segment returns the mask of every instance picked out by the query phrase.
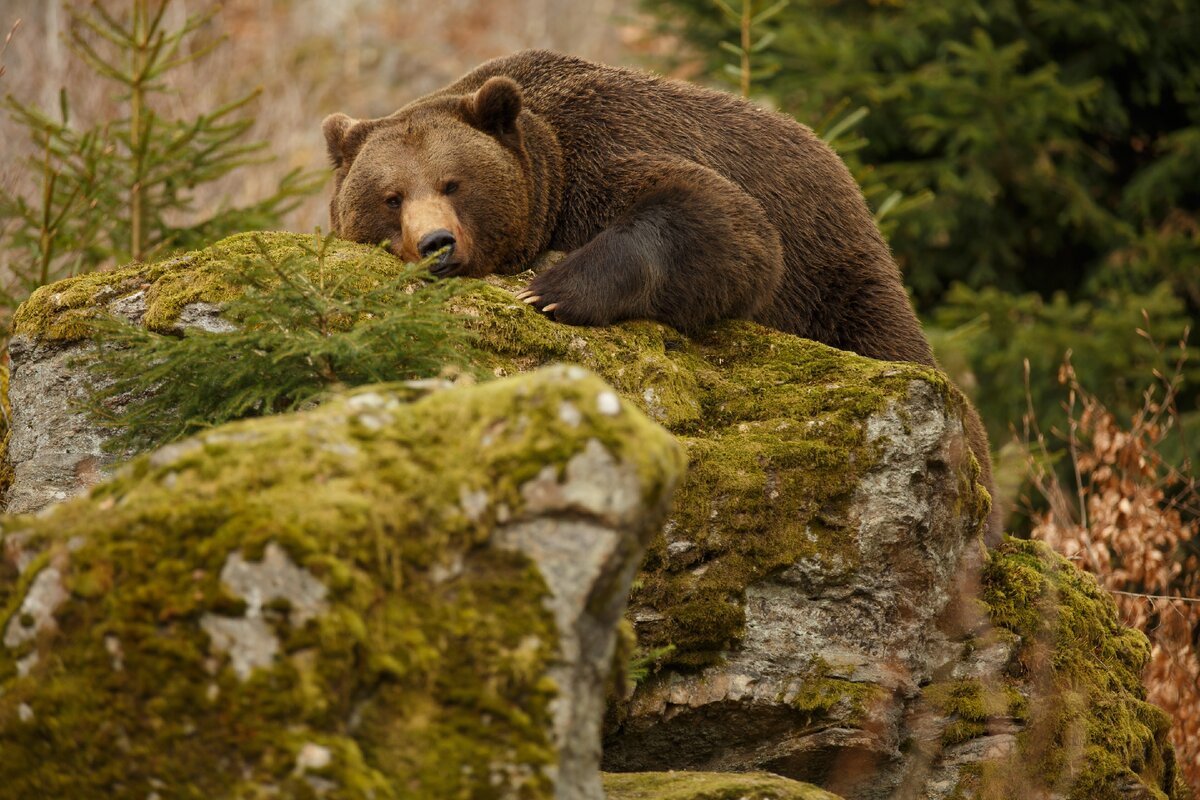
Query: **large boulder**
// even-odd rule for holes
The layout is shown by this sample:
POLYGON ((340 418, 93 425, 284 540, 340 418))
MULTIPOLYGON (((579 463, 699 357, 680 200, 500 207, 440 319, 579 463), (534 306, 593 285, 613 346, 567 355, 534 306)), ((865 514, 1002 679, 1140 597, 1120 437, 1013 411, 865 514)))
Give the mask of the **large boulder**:
MULTIPOLYGON (((475 368, 499 377, 566 360, 598 372, 622 397, 670 430, 687 451, 689 466, 663 531, 654 537, 631 594, 628 618, 636 634, 639 680, 612 699, 605 731, 605 764, 612 770, 761 770, 813 782, 851 798, 989 796, 992 776, 1016 768, 1048 796, 1084 796, 1099 785, 1112 797, 1178 796, 1163 714, 1144 702, 1135 678, 1142 639, 1113 622, 1094 629, 1093 646, 1111 649, 1132 670, 1116 681, 1101 677, 1070 740, 1041 737, 1028 708, 1042 708, 1041 693, 1068 680, 1051 657, 1040 673, 1022 672, 1030 642, 983 592, 1006 596, 1007 550, 989 554, 980 542, 989 502, 963 434, 963 400, 940 373, 917 365, 873 361, 745 322, 726 322, 693 339, 655 323, 631 322, 602 329, 571 328, 551 322, 513 298, 518 278, 465 282, 451 305, 476 337, 475 368), (1100 705, 1142 723, 1117 746, 1096 714, 1100 705), (1044 766, 1020 759, 1045 744, 1044 766), (1084 757, 1064 754, 1082 741, 1084 757)), ((140 266, 42 288, 18 314, 12 396, 36 396, 46 380, 75 381, 92 345, 83 339, 86 317, 105 307, 161 331, 188 325, 220 326, 219 305, 231 292, 219 266, 245 257, 257 248, 245 235, 159 267, 140 266), (68 352, 69 356, 51 377, 38 367, 68 352)), ((39 498, 78 493, 104 470, 103 429, 78 415, 72 425, 90 426, 52 479, 37 478, 39 498)), ((35 494, 22 486, 24 466, 47 446, 17 447, 36 438, 39 417, 14 405, 12 458, 17 478, 9 502, 35 494)), ((351 280, 367 285, 395 270, 394 260, 345 243, 331 253, 351 280)), ((1020 590, 1024 611, 1058 620, 1058 599, 1020 590)), ((272 233, 264 240, 280 257, 299 248, 300 237, 272 233)), ((1112 664, 1082 646, 1074 656, 1103 676, 1112 664)), ((1073 567, 1045 566, 1040 574, 1077 576, 1073 567)))
POLYGON ((310 412, 229 425, 138 458, 90 494, 41 515, 6 517, 0 537, 0 797, 149 797, 526 798, 599 800, 600 723, 619 617, 645 542, 660 526, 684 460, 672 438, 583 369, 565 366, 406 403, 384 387, 358 393, 310 412))

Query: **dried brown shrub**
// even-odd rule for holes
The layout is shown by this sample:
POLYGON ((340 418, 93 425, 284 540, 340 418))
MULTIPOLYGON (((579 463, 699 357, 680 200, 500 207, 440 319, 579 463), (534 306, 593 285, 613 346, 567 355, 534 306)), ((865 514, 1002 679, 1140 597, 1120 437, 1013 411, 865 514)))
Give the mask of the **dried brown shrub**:
POLYGON ((1025 420, 1024 439, 1033 488, 1046 502, 1048 510, 1029 510, 1034 535, 1093 574, 1111 592, 1125 622, 1145 632, 1152 645, 1151 660, 1144 675, 1148 700, 1163 708, 1175 720, 1171 735, 1185 777, 1195 792, 1200 790, 1200 614, 1200 496, 1188 462, 1175 466, 1162 455, 1171 445, 1186 444, 1176 399, 1182 386, 1182 369, 1187 357, 1186 341, 1181 341, 1172 373, 1154 372, 1154 383, 1144 392, 1142 407, 1126 424, 1080 385, 1068 354, 1058 377, 1067 390, 1067 431, 1051 431, 1065 440, 1073 479, 1062 480, 1053 468, 1048 441, 1030 408, 1025 420))

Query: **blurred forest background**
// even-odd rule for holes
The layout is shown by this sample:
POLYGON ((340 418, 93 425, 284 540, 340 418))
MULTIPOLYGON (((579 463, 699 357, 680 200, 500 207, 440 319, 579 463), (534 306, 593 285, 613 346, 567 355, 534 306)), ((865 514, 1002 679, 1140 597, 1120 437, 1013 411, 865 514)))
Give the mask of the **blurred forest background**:
POLYGON ((1200 512, 1193 478, 1200 370, 1187 339, 1200 307, 1200 5, 1193 0, 692 0, 248 0, 126 0, 101 3, 4 0, 0 37, 12 30, 0 60, 0 90, 7 98, 0 120, 0 304, 7 315, 37 285, 72 274, 203 245, 231 232, 265 226, 307 231, 326 225, 327 173, 319 121, 334 110, 360 117, 381 116, 487 59, 525 47, 545 47, 715 85, 753 98, 816 128, 848 161, 891 244, 941 362, 977 404, 990 430, 1010 526, 1019 535, 1040 537, 1093 571, 1114 592, 1124 615, 1152 637, 1151 698, 1173 714, 1182 762, 1200 790, 1200 512), (146 31, 182 32, 155 50, 146 31))

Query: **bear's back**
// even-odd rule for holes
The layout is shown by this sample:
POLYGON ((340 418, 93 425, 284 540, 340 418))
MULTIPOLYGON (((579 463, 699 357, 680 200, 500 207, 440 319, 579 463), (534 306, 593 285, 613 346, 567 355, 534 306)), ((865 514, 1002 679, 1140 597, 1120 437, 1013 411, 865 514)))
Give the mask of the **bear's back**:
POLYGON ((714 170, 755 198, 779 231, 785 259, 785 279, 776 299, 756 317, 764 324, 875 357, 934 364, 932 354, 905 295, 896 266, 857 185, 840 158, 807 127, 786 116, 730 94, 642 72, 596 64, 549 51, 528 50, 487 62, 434 96, 470 93, 492 76, 508 76, 521 85, 527 107, 551 125, 562 147, 566 187, 554 246, 569 250, 581 246, 613 222, 618 199, 628 192, 611 169, 616 159, 636 153, 683 158, 714 170), (864 326, 889 328, 897 334, 882 349, 855 339, 864 326))
POLYGON ((785 278, 774 299, 755 318, 764 324, 872 357, 934 364, 933 355, 905 294, 898 270, 857 185, 841 159, 807 127, 785 115, 758 106, 738 96, 634 70, 601 65, 550 51, 528 50, 486 62, 452 84, 397 111, 400 116, 438 98, 472 93, 493 76, 508 76, 521 86, 526 107, 552 126, 562 151, 565 189, 552 247, 569 250, 578 248, 609 226, 622 209, 619 200, 630 193, 613 164, 635 153, 681 158, 713 169, 756 199, 779 232, 785 260, 785 278))
MULTIPOLYGON (((494 75, 507 75, 521 85, 528 108, 549 122, 558 136, 572 184, 604 183, 603 167, 615 156, 633 152, 680 157, 710 167, 758 199, 773 217, 788 212, 817 215, 846 198, 841 219, 870 219, 859 190, 839 158, 808 128, 787 117, 730 94, 637 71, 601 65, 552 52, 532 50, 488 62, 446 90, 448 94, 469 92, 494 75), (825 203, 797 203, 803 196, 824 189, 825 203)), ((816 219, 798 219, 812 224, 816 219)))

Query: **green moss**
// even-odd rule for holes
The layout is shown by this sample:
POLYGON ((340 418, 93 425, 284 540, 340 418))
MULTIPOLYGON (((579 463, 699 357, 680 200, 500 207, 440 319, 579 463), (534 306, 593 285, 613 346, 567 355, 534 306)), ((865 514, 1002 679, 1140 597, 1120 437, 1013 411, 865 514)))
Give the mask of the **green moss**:
POLYGON ((815 724, 835 716, 839 720, 839 724, 861 726, 865 721, 870 708, 886 699, 886 690, 876 684, 858 682, 832 675, 828 664, 821 659, 817 659, 810 670, 801 679, 800 687, 790 702, 795 709, 804 713, 807 719, 806 726, 815 724))
POLYGON ((670 772, 664 773, 604 774, 604 787, 609 800, 839 800, 838 796, 813 786, 762 773, 741 774, 717 773, 670 772))
MULTIPOLYGON (((14 316, 13 334, 41 337, 50 341, 72 342, 88 338, 91 332, 87 322, 100 305, 138 291, 145 291, 146 312, 143 321, 148 329, 165 333, 173 327, 184 307, 195 302, 221 303, 230 299, 236 290, 223 276, 229 266, 258 257, 260 240, 278 258, 318 246, 315 237, 294 234, 265 232, 240 234, 227 238, 209 248, 153 264, 134 264, 114 271, 88 273, 39 288, 23 303, 14 316)), ((375 286, 380 279, 400 274, 401 262, 376 248, 340 241, 330 252, 325 266, 366 289, 375 286)))
MULTIPOLYGON (((876 462, 877 448, 865 441, 864 420, 904 394, 914 379, 934 384, 952 406, 963 402, 940 373, 914 365, 878 362, 741 321, 725 322, 693 340, 654 323, 633 322, 598 330, 565 327, 538 316, 492 285, 468 289, 457 309, 472 315, 482 346, 496 355, 489 367, 498 374, 549 361, 572 360, 596 371, 629 399, 676 434, 687 448, 690 464, 687 480, 678 492, 668 537, 658 537, 651 545, 631 599, 630 616, 659 621, 638 626, 639 644, 646 651, 674 645, 668 664, 696 667, 712 663, 738 641, 744 620, 744 588, 804 558, 817 560, 832 573, 857 569, 857 547, 844 528, 845 512, 862 475, 876 462), (668 557, 668 540, 692 544, 683 557, 668 557)), ((977 484, 959 501, 981 521, 986 515, 987 495, 977 484)))
POLYGON ((619 461, 638 466, 647 504, 657 503, 682 465, 678 445, 643 416, 629 411, 606 415, 596 400, 608 388, 594 377, 575 378, 557 369, 402 404, 381 387, 308 412, 233 424, 135 461, 89 497, 62 504, 47 516, 6 519, 2 545, 41 554, 22 572, 0 559, 0 631, 7 628, 36 576, 56 565, 71 596, 54 615, 58 626, 14 650, 0 646, 0 797, 147 797, 155 792, 181 798, 262 796, 272 786, 288 797, 316 796, 309 780, 331 780, 342 798, 399 797, 547 798, 552 794, 546 768, 557 759, 548 737, 554 685, 543 677, 557 652, 557 636, 540 575, 523 555, 484 546, 501 516, 519 518, 526 503, 519 486, 547 464, 563 464, 595 438, 619 461), (263 600, 260 619, 279 642, 278 654, 243 680, 214 648, 200 621, 212 617, 244 619, 252 612, 220 579, 233 552, 252 563, 264 557, 272 543, 327 588, 326 611, 296 627, 294 604, 263 600), (301 775, 298 757, 316 747, 326 758, 301 775), (468 513, 461 497, 483 491, 487 509, 468 513), (564 402, 579 411, 577 425, 559 419, 564 402), (36 652, 36 663, 22 675, 16 661, 36 652))
MULTIPOLYGON (((1027 708, 1028 726, 1020 737, 1019 763, 1026 768, 1015 771, 1028 776, 1031 763, 1040 785, 1064 788, 1068 797, 1080 800, 1126 797, 1119 788, 1128 783, 1140 786, 1149 798, 1183 798, 1174 751, 1167 739, 1171 719, 1160 709, 1147 703, 1139 676, 1151 653, 1145 635, 1120 623, 1113 602, 1094 579, 1040 543, 1010 540, 989 555, 983 576, 983 596, 994 624, 1018 636, 1020 642, 1009 677, 1031 685, 1033 693, 1027 708)), ((980 696, 965 686, 957 693, 943 692, 947 707, 971 722, 990 713, 972 702, 980 696)), ((1010 781, 1013 771, 991 773, 995 781, 1010 781)))
POLYGON ((1027 714, 1027 702, 1016 686, 1007 681, 995 686, 988 686, 976 679, 958 679, 931 684, 923 689, 923 699, 951 720, 942 736, 943 746, 951 746, 987 734, 989 722, 1005 718, 1024 720, 1027 714))
MULTIPOLYGON (((832 577, 860 566, 844 515, 856 487, 879 454, 865 439, 863 421, 906 392, 912 380, 929 382, 954 410, 963 402, 942 376, 920 366, 872 361, 744 322, 727 322, 692 340, 653 322, 632 322, 601 329, 573 328, 552 322, 513 298, 510 289, 523 285, 528 275, 465 282, 454 301, 486 351, 477 367, 501 377, 559 360, 585 364, 680 439, 691 463, 666 534, 653 541, 630 602, 641 652, 659 654, 660 666, 704 666, 717 660, 741 636, 745 587, 801 559, 815 559, 832 577)), ((333 647, 341 661, 289 667, 274 712, 292 704, 318 720, 334 719, 372 680, 389 702, 410 703, 416 719, 432 715, 426 694, 410 694, 409 679, 420 675, 434 687, 445 640, 412 623, 412 613, 380 599, 408 586, 410 572, 445 547, 465 546, 471 529, 460 513, 427 525, 428 503, 381 511, 381 494, 346 485, 345 469, 311 440, 292 459, 307 483, 299 503, 289 496, 223 517, 196 600, 174 588, 192 580, 150 524, 186 527, 197 506, 122 509, 128 485, 156 474, 144 459, 108 493, 115 506, 104 513, 137 534, 122 545, 129 554, 95 561, 72 577, 72 589, 82 600, 168 609, 165 617, 137 631, 152 644, 203 607, 239 614, 239 600, 223 597, 212 574, 234 540, 259 556, 268 538, 279 541, 344 600, 335 624, 289 633, 288 654, 333 647), (141 558, 172 579, 113 598, 112 587, 124 585, 141 558), (395 530, 443 531, 440 542, 400 548, 395 530), (349 519, 372 533, 328 549, 326 537, 345 529, 349 519), (382 627, 408 631, 400 642, 375 638, 382 627)), ((1013 669, 997 686, 955 680, 926 687, 925 698, 953 718, 943 743, 953 745, 985 733, 990 720, 1005 716, 1028 722, 1015 764, 988 763, 966 771, 957 792, 964 797, 1015 797, 1052 787, 1074 798, 1113 797, 1121 783, 1136 782, 1152 797, 1183 797, 1163 712, 1145 703, 1139 675, 1149 653, 1145 637, 1120 625, 1111 603, 1094 581, 1038 544, 1011 541, 987 557, 983 600, 999 633, 1019 641, 1013 669), (1027 776, 1032 763, 1037 787, 1012 787, 1013 775, 1027 776)), ((254 256, 255 239, 243 235, 169 262, 85 276, 41 289, 16 315, 16 332, 63 341, 83 336, 82 322, 98 303, 138 290, 147 292, 147 326, 168 330, 186 303, 229 299, 216 265, 254 256)), ((533 445, 542 458, 565 458, 580 445, 569 436, 538 436, 524 405, 509 407, 505 431, 520 423, 530 438, 515 444, 495 485, 468 482, 516 510, 522 501, 513 488, 538 469, 525 455, 533 445)), ((874 700, 866 686, 818 670, 806 678, 793 704, 816 720, 849 705, 857 716, 874 700)), ((445 498, 428 476, 440 470, 474 481, 478 458, 389 463, 384 480, 445 498)), ((329 259, 364 287, 399 268, 393 258, 339 242, 329 259)), ((361 736, 321 733, 326 743, 363 787, 374 786, 377 752, 359 744, 361 736)), ((273 456, 229 471, 243 505, 274 479, 273 456)), ((286 777, 296 745, 293 736, 263 741, 250 732, 250 752, 286 777)), ((207 438, 196 490, 228 485, 219 459, 241 447, 207 438)), ((959 475, 958 509, 983 523, 989 501, 969 468, 959 475)), ((512 581, 477 589, 479 597, 530 597, 521 563, 488 567, 512 581)), ((11 617, 28 581, 0 569, 0 607, 11 617)), ((488 655, 504 675, 529 674, 529 657, 497 649, 488 655)), ((545 696, 534 688, 530 720, 499 716, 504 733, 532 730, 545 696)), ((397 748, 445 733, 432 721, 428 729, 393 734, 397 748)), ((279 254, 306 243, 307 237, 270 233, 264 241, 279 254)), ((427 433, 434 445, 460 440, 454 419, 427 433)), ((63 706, 70 724, 104 725, 104 718, 63 706)), ((15 661, 0 659, 0 680, 17 683, 15 661)), ((197 646, 194 642, 166 651, 185 664, 197 646)), ((447 735, 442 756, 457 759, 458 732, 447 735)), ((388 730, 387 719, 365 715, 362 722, 376 732, 388 730)), ((10 716, 19 693, 0 698, 10 716)), ((372 430, 358 426, 354 436, 372 443, 372 430)), ((605 433, 606 445, 617 447, 622 435, 605 433)), ((669 791, 661 775, 646 785, 669 791)), ((37 763, 32 752, 20 751, 25 764, 37 763)), ((220 692, 252 691, 221 683, 220 692)))
MULTIPOLYGON (((462 282, 462 293, 451 301, 452 309, 466 315, 482 354, 476 367, 485 374, 509 375, 553 362, 576 362, 589 368, 678 437, 688 451, 690 473, 678 493, 668 537, 658 536, 650 548, 630 608, 630 616, 659 621, 638 625, 639 648, 648 652, 673 647, 663 665, 698 667, 713 663, 738 641, 744 625, 744 588, 802 559, 816 560, 831 575, 857 569, 858 552, 844 515, 861 477, 878 459, 877 446, 865 442, 864 420, 905 394, 913 380, 931 383, 953 409, 962 409, 962 398, 939 372, 916 365, 871 360, 743 321, 725 322, 693 340, 654 322, 630 322, 603 328, 578 328, 555 323, 514 298, 511 291, 529 280, 527 275, 462 282), (668 542, 691 543, 685 554, 669 556, 668 542)), ((218 302, 229 297, 214 265, 250 257, 257 251, 253 235, 240 235, 168 263, 80 277, 39 290, 17 314, 17 331, 59 339, 83 335, 77 317, 101 300, 143 287, 148 300, 147 326, 169 329, 185 304, 199 300, 218 302)), ((364 286, 399 267, 395 259, 355 244, 334 243, 328 258, 364 286)), ((956 503, 982 525, 989 500, 973 469, 965 469, 956 503)), ((288 234, 259 234, 278 255, 312 241, 310 237, 288 234)))

